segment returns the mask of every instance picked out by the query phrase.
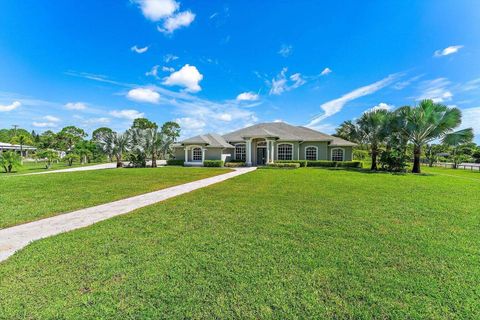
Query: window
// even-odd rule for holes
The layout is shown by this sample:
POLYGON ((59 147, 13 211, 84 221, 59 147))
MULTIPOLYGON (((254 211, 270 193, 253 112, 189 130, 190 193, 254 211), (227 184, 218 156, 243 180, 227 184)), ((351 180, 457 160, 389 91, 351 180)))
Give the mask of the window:
POLYGON ((192 157, 193 161, 202 161, 202 149, 198 147, 197 147, 192 150, 192 157))
POLYGON ((344 153, 343 149, 332 149, 332 156, 331 154, 332 161, 343 161, 344 159, 344 153))
POLYGON ((305 149, 305 160, 317 160, 317 148, 312 146, 310 146, 305 149))
POLYGON ((293 160, 293 146, 290 144, 279 144, 277 148, 278 160, 293 160))
POLYGON ((235 146, 235 160, 247 161, 246 160, 246 148, 245 144, 238 144, 236 145, 235 146))

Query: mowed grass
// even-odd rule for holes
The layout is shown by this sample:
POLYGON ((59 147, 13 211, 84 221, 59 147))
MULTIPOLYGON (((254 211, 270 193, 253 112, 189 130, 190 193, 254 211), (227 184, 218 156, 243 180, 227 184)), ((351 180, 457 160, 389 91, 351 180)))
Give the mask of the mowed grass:
POLYGON ((92 318, 111 319, 234 319, 311 319, 315 318, 400 319, 480 318, 480 211, 478 206, 480 181, 436 175, 410 175, 373 174, 355 171, 306 168, 295 170, 259 170, 86 228, 33 243, 0 265, 0 319, 88 319, 92 318))
POLYGON ((0 229, 11 226, 51 216, 117 200, 137 195, 228 172, 226 169, 191 168, 175 167, 159 167, 161 168, 131 169, 112 169, 63 173, 56 173, 41 175, 0 177, 0 229))
POLYGON ((45 168, 45 161, 39 161, 37 162, 24 162, 23 165, 16 168, 10 173, 5 173, 3 169, 4 168, 0 168, 0 176, 7 176, 19 174, 25 174, 46 171, 59 170, 63 169, 67 169, 75 167, 81 167, 95 165, 100 163, 87 163, 85 164, 75 163, 71 166, 69 166, 64 162, 53 163, 49 169, 45 168))

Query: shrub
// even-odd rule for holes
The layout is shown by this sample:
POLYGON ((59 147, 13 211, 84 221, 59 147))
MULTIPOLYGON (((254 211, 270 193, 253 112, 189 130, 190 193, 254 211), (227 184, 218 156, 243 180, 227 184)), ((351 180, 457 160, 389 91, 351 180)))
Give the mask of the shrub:
POLYGON ((229 163, 245 163, 245 161, 243 160, 235 159, 231 159, 233 160, 228 160, 229 163))
POLYGON ((4 170, 7 173, 11 173, 14 168, 22 166, 21 165, 21 156, 16 153, 17 152, 11 151, 6 151, 1 153, 0 154, 0 165, 4 170))
POLYGON ((205 168, 206 167, 223 167, 224 163, 224 161, 220 160, 204 160, 203 164, 205 168))
POLYGON ((301 166, 299 167, 307 167, 307 160, 278 160, 274 162, 277 163, 297 163, 301 166))
POLYGON ((356 160, 362 161, 366 160, 369 156, 369 155, 368 151, 359 149, 354 149, 353 152, 353 158, 356 160))
POLYGON ((172 159, 170 159, 166 161, 167 165, 176 166, 183 166, 184 164, 184 160, 172 159))
POLYGON ((314 161, 307 161, 307 166, 310 167, 342 167, 357 168, 361 168, 362 166, 362 162, 358 161, 331 161, 321 160, 318 160, 314 161))
POLYGON ((280 163, 276 162, 278 163, 272 163, 268 164, 264 167, 260 167, 262 168, 275 169, 296 169, 300 167, 300 164, 295 162, 284 162, 280 163))
POLYGON ((239 167, 243 167, 245 166, 245 162, 234 162, 230 161, 225 163, 225 167, 234 167, 232 168, 239 167))
POLYGON ((396 150, 389 151, 382 151, 379 161, 382 169, 387 171, 394 172, 402 172, 406 171, 407 164, 408 158, 403 152, 396 150))

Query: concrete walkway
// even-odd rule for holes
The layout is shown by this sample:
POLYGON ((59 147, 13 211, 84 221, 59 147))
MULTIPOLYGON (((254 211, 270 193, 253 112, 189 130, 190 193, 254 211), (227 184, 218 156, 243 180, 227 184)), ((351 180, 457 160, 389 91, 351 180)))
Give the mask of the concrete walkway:
MULTIPOLYGON (((81 167, 76 167, 72 168, 62 169, 48 171, 44 171, 31 173, 21 174, 22 176, 29 175, 38 175, 56 173, 72 172, 83 171, 99 170, 106 169, 111 169, 116 168, 116 163, 104 163, 102 164, 85 166, 81 167)), ((21 175, 16 175, 19 176, 21 175)))
POLYGON ((143 207, 160 202, 173 197, 190 192, 197 189, 221 182, 226 180, 255 170, 257 168, 252 167, 250 168, 239 168, 232 172, 184 184, 137 196, 101 205, 84 209, 16 226, 0 230, 0 261, 6 260, 7 258, 33 241, 91 225, 97 222, 108 219, 115 216, 124 214, 143 207))

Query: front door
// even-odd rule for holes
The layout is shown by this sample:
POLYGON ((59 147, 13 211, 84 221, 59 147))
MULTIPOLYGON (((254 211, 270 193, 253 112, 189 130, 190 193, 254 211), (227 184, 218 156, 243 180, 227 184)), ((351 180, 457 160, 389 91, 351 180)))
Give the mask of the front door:
POLYGON ((266 163, 266 148, 262 147, 263 148, 258 147, 260 148, 257 148, 257 159, 256 164, 259 165, 265 165, 266 163))

